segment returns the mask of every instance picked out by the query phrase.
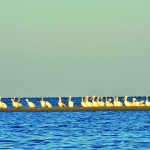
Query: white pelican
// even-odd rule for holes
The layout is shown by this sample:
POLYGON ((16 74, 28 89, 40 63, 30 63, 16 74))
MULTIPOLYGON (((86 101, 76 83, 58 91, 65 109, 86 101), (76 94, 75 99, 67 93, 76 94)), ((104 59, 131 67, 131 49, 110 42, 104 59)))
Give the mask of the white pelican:
POLYGON ((46 107, 46 103, 43 98, 42 96, 42 99, 40 101, 41 107, 44 108, 46 107))
POLYGON ((92 103, 90 102, 89 101, 89 97, 87 96, 85 96, 85 102, 87 107, 92 107, 92 103))
POLYGON ((140 101, 140 106, 145 106, 145 104, 143 100, 140 101))
POLYGON ((105 103, 107 107, 109 107, 113 106, 112 102, 111 101, 113 100, 109 99, 108 98, 106 95, 106 103, 105 103))
POLYGON ((96 101, 97 101, 98 106, 102 107, 105 106, 105 102, 103 102, 103 98, 102 97, 98 97, 96 101))
POLYGON ((46 107, 51 108, 52 108, 52 104, 48 101, 45 101, 46 107))
POLYGON ((1 101, 2 99, 1 95, 0 97, 0 108, 7 108, 7 105, 5 103, 1 101))
POLYGON ((96 96, 92 96, 92 107, 98 107, 98 105, 96 101, 94 101, 95 97, 96 96))
POLYGON ((98 96, 96 100, 98 106, 100 106, 100 104, 98 103, 100 103, 99 99, 100 101, 100 96, 98 96))
POLYGON ((59 97, 58 103, 58 107, 63 108, 61 107, 66 107, 66 106, 62 101, 62 97, 59 97))
POLYGON ((125 106, 129 107, 134 105, 133 104, 133 103, 128 101, 127 98, 129 97, 126 96, 123 98, 125 106))
POLYGON ((146 96, 146 100, 145 104, 146 106, 150 106, 150 101, 149 103, 148 98, 150 97, 146 96))
MULTIPOLYGON (((19 97, 17 102, 19 103, 20 107, 23 107, 22 103, 20 102, 21 100, 19 97)), ((14 98, 15 98, 15 97, 14 96, 14 98)))
POLYGON ((73 103, 72 98, 73 97, 69 96, 68 101, 68 105, 70 108, 74 107, 74 101, 73 103))
POLYGON ((35 104, 32 102, 30 102, 27 98, 26 101, 27 102, 29 107, 31 108, 35 108, 35 104))
POLYGON ((122 102, 120 102, 118 97, 115 97, 114 100, 114 106, 123 106, 122 102))
POLYGON ((132 102, 133 106, 140 106, 140 102, 139 101, 138 103, 136 98, 132 98, 132 102))
POLYGON ((83 107, 87 107, 86 104, 85 100, 84 100, 82 96, 81 103, 82 108, 83 107))
POLYGON ((20 108, 21 107, 19 103, 14 101, 16 100, 15 99, 11 99, 12 103, 12 106, 15 108, 20 108))

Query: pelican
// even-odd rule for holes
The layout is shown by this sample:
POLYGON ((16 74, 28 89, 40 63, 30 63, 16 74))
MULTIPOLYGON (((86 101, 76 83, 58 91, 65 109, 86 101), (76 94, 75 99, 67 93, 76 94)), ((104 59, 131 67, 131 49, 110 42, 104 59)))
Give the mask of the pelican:
POLYGON ((15 103, 15 99, 11 99, 12 103, 12 106, 15 108, 20 108, 21 107, 20 103, 16 102, 15 103))
POLYGON ((60 97, 59 96, 58 107, 63 108, 61 107, 66 107, 66 106, 62 101, 62 97, 60 97))
POLYGON ((122 102, 120 102, 118 97, 115 97, 114 102, 114 106, 123 106, 122 102))
POLYGON ((98 107, 98 105, 96 101, 94 101, 95 97, 96 96, 92 96, 92 107, 98 107))
POLYGON ((72 98, 73 97, 69 96, 68 101, 68 106, 71 108, 75 107, 74 106, 74 101, 73 103, 72 98))
POLYGON ((109 99, 108 98, 106 95, 106 106, 109 107, 113 106, 112 102, 111 101, 113 100, 109 99))
POLYGON ((27 102, 29 107, 31 108, 35 108, 35 104, 32 102, 30 102, 27 98, 26 101, 27 102))
POLYGON ((147 96, 146 95, 146 100, 145 104, 146 106, 150 106, 150 102, 148 101, 149 97, 147 96))
POLYGON ((105 102, 103 102, 103 98, 102 97, 98 97, 96 101, 97 101, 98 106, 102 107, 105 106, 105 102))
POLYGON ((1 95, 0 97, 0 108, 7 108, 7 105, 5 103, 1 101, 2 99, 1 95))
POLYGON ((139 101, 138 103, 136 98, 132 98, 132 102, 133 106, 140 106, 140 102, 139 101))
POLYGON ((98 106, 100 106, 100 100, 99 102, 100 98, 99 95, 96 100, 98 106))
POLYGON ((127 98, 129 97, 126 96, 123 98, 125 106, 129 107, 134 105, 133 104, 133 103, 128 101, 127 98))
POLYGON ((48 101, 45 101, 46 107, 51 108, 52 108, 52 104, 48 101))
POLYGON ((82 96, 81 103, 82 108, 83 107, 87 107, 86 104, 85 100, 84 100, 82 96))
MULTIPOLYGON (((21 100, 19 97, 17 102, 19 103, 20 107, 23 107, 22 103, 20 102, 21 100)), ((14 96, 14 98, 15 98, 15 97, 14 96)))
POLYGON ((46 107, 46 103, 43 98, 42 96, 42 99, 40 101, 41 107, 44 108, 46 107))
POLYGON ((143 100, 141 101, 140 102, 140 106, 145 106, 145 104, 143 100))
POLYGON ((89 102, 89 97, 87 95, 85 98, 85 102, 87 107, 92 107, 92 104, 93 103, 89 102))

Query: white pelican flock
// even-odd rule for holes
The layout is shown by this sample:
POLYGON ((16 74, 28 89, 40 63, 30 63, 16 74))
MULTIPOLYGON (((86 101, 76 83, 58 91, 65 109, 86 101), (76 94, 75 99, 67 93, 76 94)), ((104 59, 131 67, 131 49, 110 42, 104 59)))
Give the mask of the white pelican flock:
POLYGON ((45 101, 43 97, 42 98, 40 101, 41 107, 44 108, 52 108, 52 105, 49 101, 45 101))
POLYGON ((16 102, 15 100, 15 96, 13 100, 13 98, 11 99, 12 103, 12 106, 15 108, 21 108, 22 107, 20 103, 21 102, 16 102))
POLYGON ((48 101, 45 101, 45 104, 47 108, 52 108, 52 104, 48 101))
MULTIPOLYGON (((97 97, 93 95, 94 96, 88 97, 90 96, 81 97, 81 102, 80 100, 81 107, 118 107, 116 106, 120 107, 125 106, 123 107, 140 106, 150 106, 150 103, 149 98, 147 95, 145 98, 146 101, 142 100, 139 101, 136 97, 128 98, 128 96, 124 96, 122 100, 121 98, 116 96, 117 97, 111 98, 113 97, 103 97, 99 96, 97 97)), ((74 106, 74 102, 71 95, 68 97, 67 106, 63 101, 61 96, 59 96, 58 99, 58 103, 57 103, 59 108, 64 108, 68 107, 69 108, 73 108, 74 106)), ((23 100, 23 98, 17 98, 13 97, 12 99, 11 97, 11 105, 15 108, 23 108, 23 104, 21 103, 23 100)), ((40 101, 39 101, 41 109, 42 108, 53 108, 52 104, 48 101, 46 100, 42 97, 40 101)), ((0 95, 0 109, 7 108, 8 108, 7 104, 2 101, 2 97, 0 95)), ((25 99, 27 103, 29 108, 35 108, 36 106, 34 102, 29 101, 29 99, 25 99)), ((64 100, 65 102, 65 99, 64 100)))
POLYGON ((103 97, 100 96, 96 98, 98 99, 96 100, 99 107, 104 107, 105 106, 105 102, 103 102, 103 97))

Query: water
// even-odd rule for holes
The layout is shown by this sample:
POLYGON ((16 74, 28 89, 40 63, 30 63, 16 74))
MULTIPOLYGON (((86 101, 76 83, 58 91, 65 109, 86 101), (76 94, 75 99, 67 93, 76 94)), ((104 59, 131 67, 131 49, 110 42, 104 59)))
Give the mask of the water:
POLYGON ((118 112, 112 111, 101 111, 99 112, 37 112, 29 112, 25 113, 21 112, 13 113, 0 113, 0 149, 6 149, 19 150, 26 149, 28 150, 33 149, 37 150, 64 149, 98 149, 107 150, 122 149, 126 150, 127 149, 131 150, 138 149, 150 149, 150 140, 149 142, 150 134, 150 111, 133 111, 135 112, 128 111, 124 112, 122 111, 118 112))

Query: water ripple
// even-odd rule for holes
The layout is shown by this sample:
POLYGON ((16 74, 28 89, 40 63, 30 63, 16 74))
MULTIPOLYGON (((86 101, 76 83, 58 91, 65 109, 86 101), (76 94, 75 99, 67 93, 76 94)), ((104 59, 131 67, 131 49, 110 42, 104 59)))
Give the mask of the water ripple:
POLYGON ((0 149, 17 149, 15 150, 24 149, 40 149, 44 150, 51 149, 134 149, 150 149, 150 144, 149 140, 150 136, 150 113, 148 112, 117 112, 113 111, 105 112, 57 112, 49 113, 45 112, 39 113, 1 113, 0 124, 0 149))

